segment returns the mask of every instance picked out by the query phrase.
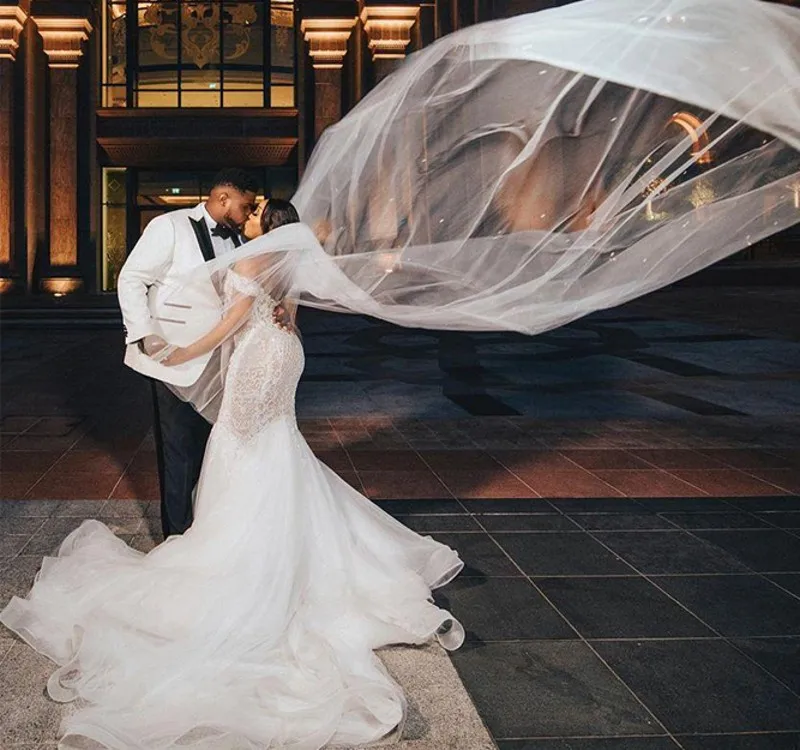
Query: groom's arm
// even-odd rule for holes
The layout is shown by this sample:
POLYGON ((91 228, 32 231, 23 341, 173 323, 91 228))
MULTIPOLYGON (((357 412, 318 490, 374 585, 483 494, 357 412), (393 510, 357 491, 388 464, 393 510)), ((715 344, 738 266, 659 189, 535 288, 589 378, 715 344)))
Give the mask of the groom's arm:
POLYGON ((156 328, 150 314, 147 301, 147 293, 150 286, 164 277, 171 263, 174 248, 175 236, 172 221, 165 216, 154 218, 148 225, 139 240, 125 262, 118 277, 117 292, 126 333, 125 344, 134 343, 154 333, 156 328))

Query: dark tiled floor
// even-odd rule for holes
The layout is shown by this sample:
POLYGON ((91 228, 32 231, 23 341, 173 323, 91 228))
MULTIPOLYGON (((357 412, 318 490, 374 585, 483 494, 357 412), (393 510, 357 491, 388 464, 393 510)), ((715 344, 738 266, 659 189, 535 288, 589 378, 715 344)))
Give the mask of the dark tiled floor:
MULTIPOLYGON (((781 326, 780 306, 746 293, 710 295, 731 305, 730 315, 682 290, 594 316, 535 339, 499 334, 449 334, 400 330, 374 321, 310 316, 303 330, 309 363, 297 398, 301 429, 321 459, 401 521, 458 549, 467 565, 461 577, 437 596, 465 623, 469 642, 452 658, 501 750, 800 750, 800 388, 800 343, 781 326), (754 335, 748 331, 747 304, 763 313, 754 335)), ((118 331, 12 331, 3 334, 0 502, 0 597, 26 591, 40 562, 82 518, 100 517, 137 549, 149 549, 158 537, 158 495, 147 389, 136 375, 123 369, 118 331)))
MULTIPOLYGON (((748 536, 762 533, 755 516, 753 528, 737 528, 738 547, 721 546, 672 525, 667 513, 656 513, 640 503, 606 504, 605 512, 585 513, 586 501, 574 508, 554 500, 551 509, 586 529, 586 518, 616 518, 616 531, 532 531, 524 513, 501 514, 503 531, 433 534, 452 546, 465 549, 472 574, 445 590, 439 599, 464 620, 469 644, 452 658, 500 748, 617 748, 704 747, 696 735, 709 736, 709 747, 751 747, 742 736, 755 737, 753 747, 795 747, 800 734, 800 598, 794 594, 800 574, 760 575, 750 564, 748 536), (671 532, 640 531, 641 518, 671 525, 671 532), (510 532, 516 520, 519 532, 510 532)), ((695 524, 690 510, 679 514, 684 527, 704 526, 708 511, 700 508, 695 524)), ((788 549, 800 550, 800 537, 777 530, 788 549)), ((472 517, 486 529, 494 526, 484 508, 472 517)), ((535 506, 532 518, 546 517, 542 505, 535 506)))
MULTIPOLYGON (((786 291, 741 294, 754 309, 772 311, 773 318, 758 320, 760 333, 771 322, 783 339, 741 331, 741 306, 729 309, 737 330, 726 329, 711 301, 689 300, 684 290, 672 290, 532 338, 508 334, 459 334, 399 329, 376 321, 310 313, 302 321, 308 363, 298 397, 298 410, 311 446, 337 471, 374 498, 413 497, 499 498, 572 497, 772 497, 800 492, 800 430, 796 417, 800 404, 800 342, 786 338, 785 321, 772 297, 786 291), (672 310, 681 320, 655 318, 668 313, 670 299, 681 300, 672 310), (701 321, 713 319, 717 325, 684 319, 694 309, 701 321)), ((157 494, 148 391, 141 378, 121 366, 121 339, 117 330, 5 330, 2 339, 2 497, 153 499, 157 494)), ((709 300, 718 292, 694 291, 709 300)))

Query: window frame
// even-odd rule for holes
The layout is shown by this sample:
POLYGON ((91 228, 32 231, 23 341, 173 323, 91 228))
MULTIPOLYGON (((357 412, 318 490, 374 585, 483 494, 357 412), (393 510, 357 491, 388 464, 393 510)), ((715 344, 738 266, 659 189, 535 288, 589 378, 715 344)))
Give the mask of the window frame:
MULTIPOLYGON (((219 103, 206 106, 185 104, 184 97, 192 95, 193 89, 183 87, 185 73, 189 68, 182 60, 183 45, 181 28, 177 31, 175 64, 165 62, 164 69, 174 71, 174 81, 162 91, 175 93, 175 104, 142 105, 138 103, 143 92, 139 87, 139 47, 140 35, 139 12, 140 0, 103 0, 102 19, 102 62, 100 86, 101 106, 120 109, 184 109, 216 111, 220 109, 237 108, 255 109, 264 108, 290 109, 297 106, 299 78, 298 69, 298 47, 296 33, 298 10, 296 0, 248 0, 254 4, 259 4, 262 13, 261 36, 262 55, 261 64, 261 100, 259 104, 226 103, 226 93, 257 92, 258 88, 226 88, 225 77, 238 67, 225 63, 225 7, 240 4, 234 0, 207 0, 203 3, 196 0, 168 0, 176 9, 178 22, 182 23, 184 16, 182 8, 189 5, 218 5, 220 9, 219 38, 219 62, 209 65, 208 69, 219 71, 219 103), (274 9, 291 10, 294 24, 290 34, 291 41, 292 79, 289 85, 274 83, 273 77, 284 70, 273 66, 272 44, 273 30, 273 13, 274 9), (113 18, 112 7, 125 5, 125 82, 111 82, 111 42, 113 18), (278 105, 272 91, 278 86, 292 89, 291 104, 278 105), (124 86, 126 103, 114 105, 113 94, 124 86)), ((162 89, 154 88, 148 90, 154 92, 162 89)))

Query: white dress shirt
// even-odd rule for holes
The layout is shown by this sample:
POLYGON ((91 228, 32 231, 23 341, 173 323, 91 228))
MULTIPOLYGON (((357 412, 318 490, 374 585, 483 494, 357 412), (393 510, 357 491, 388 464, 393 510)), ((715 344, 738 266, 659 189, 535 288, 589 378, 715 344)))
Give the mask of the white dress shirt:
MULTIPOLYGON (((219 257, 237 248, 232 238, 225 239, 212 234, 211 239, 215 257, 219 257)), ((202 212, 210 233, 219 223, 211 217, 207 210, 205 202, 202 207, 202 212)))

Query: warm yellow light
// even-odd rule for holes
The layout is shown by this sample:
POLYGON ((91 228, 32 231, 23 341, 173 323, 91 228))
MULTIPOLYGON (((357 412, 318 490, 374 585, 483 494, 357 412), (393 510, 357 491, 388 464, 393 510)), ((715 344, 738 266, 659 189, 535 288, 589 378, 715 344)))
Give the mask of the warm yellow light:
POLYGON ((796 209, 800 209, 800 183, 796 183, 790 186, 790 190, 792 190, 793 194, 793 204, 796 209))
POLYGON ((692 141, 692 152, 699 155, 697 162, 704 164, 711 163, 712 157, 710 150, 708 150, 709 140, 708 133, 704 130, 702 121, 693 114, 686 112, 678 112, 670 119, 668 124, 674 124, 682 128, 690 137, 692 141))
POLYGON ((309 54, 312 59, 312 64, 315 69, 341 69, 347 50, 347 44, 353 28, 357 22, 357 18, 328 18, 326 19, 304 19, 301 23, 301 31, 303 32, 305 41, 309 43, 309 54))
POLYGON ((23 9, 18 6, 6 6, 0 5, 0 59, 9 59, 14 60, 18 49, 18 43, 19 35, 28 16, 23 9))
POLYGON ((401 59, 405 57, 406 50, 411 40, 410 33, 419 16, 419 8, 411 6, 367 6, 362 10, 361 19, 368 38, 368 47, 372 51, 373 59, 401 59))
POLYGON ((35 21, 43 41, 44 50, 48 58, 49 68, 77 68, 83 52, 82 43, 87 40, 93 28, 88 20, 80 18, 40 18, 36 17, 35 21))
MULTIPOLYGON (((125 3, 114 3, 111 7, 111 14, 114 19, 124 17, 126 14, 127 7, 125 3)), ((137 3, 140 16, 152 3, 150 1, 142 1, 137 3)))
MULTIPOLYGON (((147 197, 152 199, 156 205, 177 206, 195 206, 208 199, 207 195, 202 196, 195 194, 179 194, 172 193, 168 194, 150 195, 147 197)), ((256 197, 256 202, 260 203, 267 199, 265 195, 260 195, 256 197)))
POLYGON ((78 291, 83 285, 82 279, 77 278, 59 277, 43 279, 42 284, 42 288, 46 293, 51 293, 55 296, 63 296, 78 291))
POLYGON ((377 258, 378 264, 386 275, 392 273, 398 268, 399 251, 386 251, 378 254, 377 258))

